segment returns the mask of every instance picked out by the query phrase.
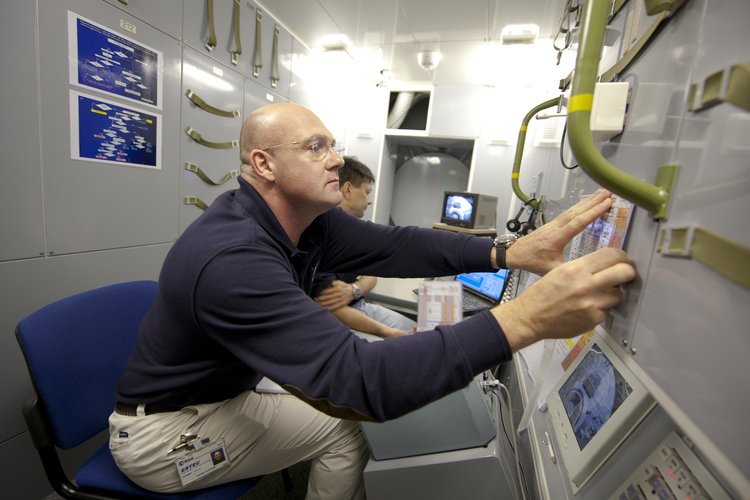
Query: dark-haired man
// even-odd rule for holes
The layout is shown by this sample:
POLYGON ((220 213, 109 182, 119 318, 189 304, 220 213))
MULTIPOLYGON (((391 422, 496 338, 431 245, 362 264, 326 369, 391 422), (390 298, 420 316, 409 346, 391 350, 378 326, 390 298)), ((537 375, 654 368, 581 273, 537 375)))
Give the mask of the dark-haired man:
MULTIPOLYGON (((415 322, 403 315, 378 304, 368 301, 365 297, 377 284, 377 278, 373 276, 339 273, 317 273, 314 281, 312 295, 318 303, 327 308, 346 325, 355 331, 386 338, 412 333, 415 327, 415 322)), ((339 171, 339 187, 343 197, 340 207, 346 212, 355 217, 362 218, 371 202, 371 195, 375 178, 371 170, 354 156, 343 156, 344 164, 339 171)))

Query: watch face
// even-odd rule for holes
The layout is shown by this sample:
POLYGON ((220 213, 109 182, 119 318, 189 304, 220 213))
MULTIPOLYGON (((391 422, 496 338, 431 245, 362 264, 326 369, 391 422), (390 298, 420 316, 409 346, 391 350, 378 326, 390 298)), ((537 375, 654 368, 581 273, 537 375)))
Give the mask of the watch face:
POLYGON ((506 248, 516 241, 517 237, 516 235, 512 234, 506 234, 502 235, 499 235, 496 239, 498 243, 504 245, 506 248))

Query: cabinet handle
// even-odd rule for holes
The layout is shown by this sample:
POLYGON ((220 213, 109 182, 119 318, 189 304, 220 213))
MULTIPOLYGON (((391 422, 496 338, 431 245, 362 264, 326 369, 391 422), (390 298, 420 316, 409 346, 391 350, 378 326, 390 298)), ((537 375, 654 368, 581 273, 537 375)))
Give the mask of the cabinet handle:
POLYGON ((232 51, 231 56, 231 61, 234 66, 238 64, 239 57, 242 53, 241 37, 240 32, 240 0, 234 0, 233 7, 233 26, 234 38, 235 50, 232 51))
POLYGON ((223 184, 239 175, 239 171, 235 169, 228 172, 218 181, 212 180, 199 166, 195 164, 190 162, 186 162, 184 166, 185 170, 195 173, 201 180, 207 184, 211 185, 216 186, 223 184))
POLYGON ((208 21, 209 35, 205 43, 204 47, 210 52, 215 48, 217 42, 215 30, 214 15, 213 0, 207 0, 207 11, 208 21))
POLYGON ((261 31, 262 23, 262 13, 260 9, 256 8, 256 27, 255 36, 256 34, 255 47, 254 59, 253 68, 253 76, 257 78, 259 76, 259 72, 263 65, 262 56, 262 35, 261 31))
POLYGON ((275 24, 274 33, 273 45, 272 54, 272 65, 271 86, 275 89, 280 79, 279 72, 279 58, 278 49, 280 30, 279 26, 275 24))
POLYGON ((202 210, 207 210, 208 206, 204 201, 199 198, 195 196, 185 196, 183 200, 185 205, 193 205, 197 207, 202 210))
POLYGON ((186 133, 197 142, 203 146, 215 149, 224 149, 239 148, 239 140, 234 140, 222 142, 214 142, 203 139, 202 135, 191 127, 189 125, 185 130, 186 133))
POLYGON ((219 108, 213 106, 207 103, 203 99, 190 89, 187 89, 185 95, 195 104, 200 108, 212 114, 224 117, 229 117, 234 118, 240 116, 240 110, 223 110, 219 108))

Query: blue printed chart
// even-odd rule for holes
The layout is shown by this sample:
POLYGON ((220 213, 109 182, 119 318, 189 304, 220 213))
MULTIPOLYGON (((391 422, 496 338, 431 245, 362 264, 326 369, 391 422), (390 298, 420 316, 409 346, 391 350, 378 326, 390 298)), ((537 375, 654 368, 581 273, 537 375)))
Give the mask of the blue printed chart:
POLYGON ((94 89, 161 109, 162 63, 162 53, 109 30, 102 26, 68 11, 69 49, 69 62, 70 83, 94 89))
POLYGON ((147 113, 74 91, 70 91, 71 139, 71 159, 84 160, 157 169, 161 168, 160 150, 161 122, 159 115, 147 113))

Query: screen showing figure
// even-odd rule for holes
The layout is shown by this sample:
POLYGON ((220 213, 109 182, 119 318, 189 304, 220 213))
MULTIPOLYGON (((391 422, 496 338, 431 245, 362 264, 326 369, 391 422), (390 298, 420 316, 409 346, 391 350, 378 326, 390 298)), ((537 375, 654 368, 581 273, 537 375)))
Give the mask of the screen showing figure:
POLYGON ((559 391, 559 395, 581 451, 612 416, 633 391, 632 387, 628 383, 616 369, 598 345, 594 344, 581 362, 570 375, 559 391))
POLYGON ((469 195, 452 194, 447 196, 444 211, 445 209, 444 217, 450 219, 469 222, 471 220, 474 207, 474 198, 469 195))

